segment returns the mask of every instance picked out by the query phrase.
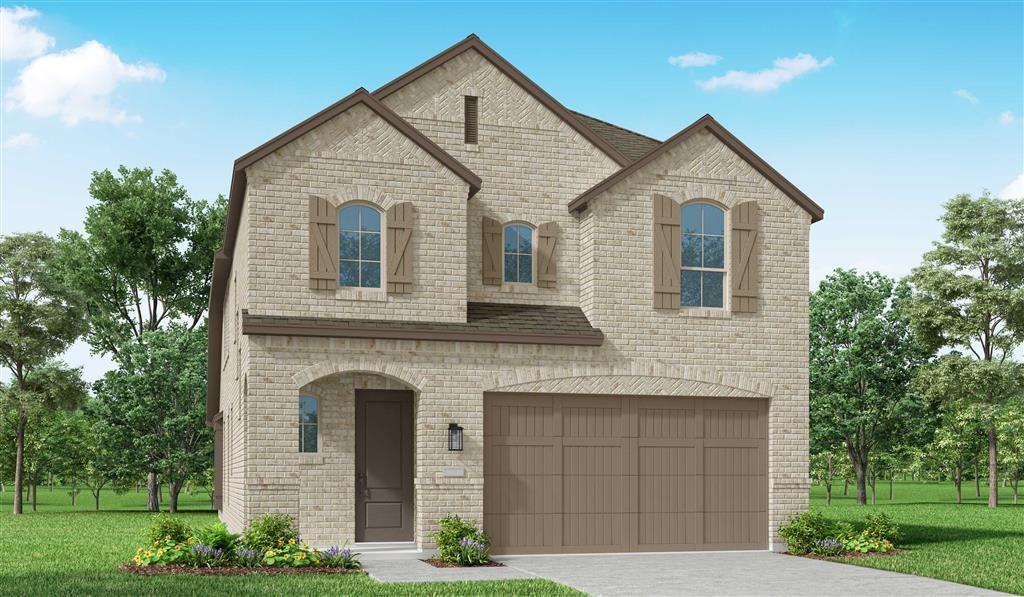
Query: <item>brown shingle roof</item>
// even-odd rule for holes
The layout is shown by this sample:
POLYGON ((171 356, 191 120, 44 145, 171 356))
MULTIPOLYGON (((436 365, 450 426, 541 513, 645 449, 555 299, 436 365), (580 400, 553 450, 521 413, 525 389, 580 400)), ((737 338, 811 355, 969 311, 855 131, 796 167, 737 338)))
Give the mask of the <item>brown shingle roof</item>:
POLYGON ((597 346, 603 343, 603 333, 592 326, 580 308, 567 306, 529 305, 469 302, 467 306, 467 323, 459 323, 272 316, 242 313, 242 333, 250 335, 274 335, 456 341, 575 345, 597 346))
POLYGON ((574 115, 584 122, 584 124, 615 148, 624 156, 633 163, 660 145, 661 141, 572 110, 574 115))

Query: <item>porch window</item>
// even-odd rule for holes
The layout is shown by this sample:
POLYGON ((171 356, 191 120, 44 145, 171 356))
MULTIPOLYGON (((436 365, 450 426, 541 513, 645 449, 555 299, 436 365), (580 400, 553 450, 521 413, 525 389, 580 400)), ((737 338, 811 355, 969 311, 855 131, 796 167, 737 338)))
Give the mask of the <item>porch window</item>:
POLYGON ((299 400, 299 451, 305 453, 316 453, 318 449, 318 401, 315 397, 302 395, 299 400))

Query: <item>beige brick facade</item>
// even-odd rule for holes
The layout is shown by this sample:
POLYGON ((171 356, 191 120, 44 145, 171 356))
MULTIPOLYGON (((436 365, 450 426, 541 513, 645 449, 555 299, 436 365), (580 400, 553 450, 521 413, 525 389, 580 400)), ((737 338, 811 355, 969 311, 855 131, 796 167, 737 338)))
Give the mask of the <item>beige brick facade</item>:
POLYGON ((568 212, 569 201, 618 170, 618 164, 480 55, 469 50, 387 97, 384 103, 484 180, 481 190, 467 202, 467 184, 369 109, 357 106, 247 168, 247 191, 223 309, 223 351, 220 396, 224 430, 222 518, 234 531, 268 510, 296 515, 304 538, 318 545, 339 544, 354 538, 354 395, 357 388, 407 388, 415 392, 415 540, 427 547, 438 517, 448 512, 483 520, 483 395, 492 392, 744 397, 769 400, 769 537, 780 522, 807 507, 807 306, 810 215, 715 136, 703 132, 687 139, 595 199, 581 215, 568 212), (756 313, 733 313, 728 309, 653 309, 651 196, 657 192, 679 201, 710 200, 728 209, 744 201, 757 201, 762 213, 760 310, 756 313), (243 335, 236 321, 242 308, 255 315, 466 322, 466 301, 570 305, 582 307, 590 322, 606 334, 598 347, 409 340, 243 335), (385 210, 396 202, 412 201, 416 208, 415 282, 411 295, 388 295, 380 291, 310 290, 308 282, 308 199, 313 194, 337 204, 360 200, 385 210), (481 282, 481 218, 559 224, 558 287, 550 289, 527 285, 484 286, 481 282), (298 453, 297 399, 304 392, 321 400, 320 452, 298 453), (463 144, 462 95, 480 97, 479 145, 463 144), (465 451, 446 450, 446 426, 453 420, 465 427, 465 451), (464 467, 465 477, 445 477, 442 468, 464 467))

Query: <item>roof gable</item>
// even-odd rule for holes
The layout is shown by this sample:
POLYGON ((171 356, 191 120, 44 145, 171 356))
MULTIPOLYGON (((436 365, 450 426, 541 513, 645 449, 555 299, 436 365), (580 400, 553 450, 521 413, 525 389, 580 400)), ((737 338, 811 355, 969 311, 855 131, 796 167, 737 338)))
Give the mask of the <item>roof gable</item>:
POLYGON ((702 130, 706 130, 711 133, 730 149, 747 162, 750 166, 773 184, 811 215, 813 223, 819 221, 825 216, 822 208, 716 121, 712 116, 705 115, 628 166, 613 174, 574 199, 569 205, 569 211, 573 212, 585 209, 588 202, 647 165, 676 145, 702 130))
POLYGON ((470 35, 465 39, 374 91, 372 95, 381 100, 432 71, 452 59, 470 50, 475 50, 501 72, 512 80, 591 143, 611 158, 620 166, 626 166, 632 161, 621 153, 615 146, 582 121, 576 114, 569 110, 486 44, 475 35, 470 35))

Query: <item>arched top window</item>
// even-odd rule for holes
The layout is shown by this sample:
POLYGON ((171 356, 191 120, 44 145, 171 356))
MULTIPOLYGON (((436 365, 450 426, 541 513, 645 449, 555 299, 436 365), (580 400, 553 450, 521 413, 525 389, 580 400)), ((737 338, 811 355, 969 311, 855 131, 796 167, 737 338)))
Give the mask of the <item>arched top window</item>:
POLYGON ((725 232, 724 211, 720 207, 707 203, 692 203, 683 206, 681 218, 681 241, 682 245, 681 258, 680 293, 682 306, 698 306, 720 308, 724 306, 724 294, 726 270, 725 265, 725 232))
POLYGON ((514 283, 533 283, 533 229, 527 224, 509 224, 504 227, 504 281, 514 283))
POLYGON ((371 206, 360 204, 352 204, 339 209, 339 285, 348 287, 381 288, 381 213, 371 206))
POLYGON ((318 399, 312 396, 304 395, 299 396, 299 451, 303 453, 316 453, 318 450, 318 426, 319 418, 318 399))

